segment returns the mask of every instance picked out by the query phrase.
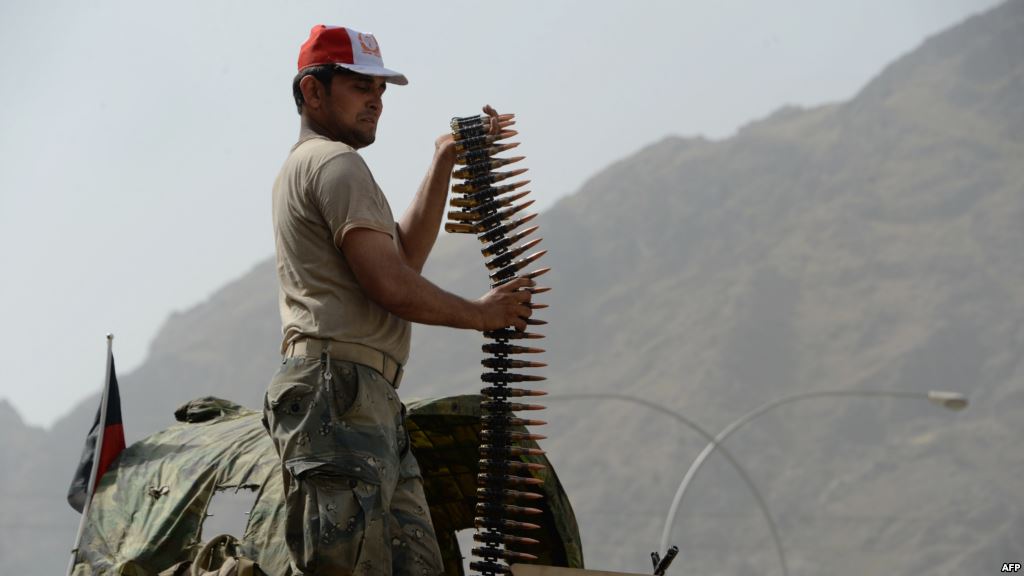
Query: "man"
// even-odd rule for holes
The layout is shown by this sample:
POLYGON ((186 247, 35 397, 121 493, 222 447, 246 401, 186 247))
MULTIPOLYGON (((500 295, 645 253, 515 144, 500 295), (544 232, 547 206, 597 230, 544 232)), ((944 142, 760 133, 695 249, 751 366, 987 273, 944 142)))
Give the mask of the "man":
MULTIPOLYGON (((529 315, 532 280, 521 279, 492 290, 478 300, 467 300, 438 288, 420 275, 439 230, 455 154, 451 136, 436 139, 434 159, 409 209, 398 222, 357 150, 374 142, 386 84, 407 84, 405 76, 384 67, 376 38, 353 30, 319 25, 301 48, 293 91, 301 118, 301 133, 273 187, 273 215, 283 332, 283 363, 267 389, 263 419, 282 460, 286 499, 286 537, 295 568, 303 574, 438 574, 444 570, 423 492, 419 469, 409 449, 403 407, 396 392, 409 351, 410 321, 481 330, 512 326, 522 330, 529 315)), ((495 110, 485 106, 495 132, 502 125, 495 110)))

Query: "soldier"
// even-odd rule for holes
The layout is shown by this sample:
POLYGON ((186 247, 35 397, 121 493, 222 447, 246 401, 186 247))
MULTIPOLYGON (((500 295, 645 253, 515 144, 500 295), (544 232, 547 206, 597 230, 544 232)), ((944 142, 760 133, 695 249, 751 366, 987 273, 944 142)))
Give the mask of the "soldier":
MULTIPOLYGON (((443 291, 420 275, 439 229, 457 149, 450 134, 436 138, 434 158, 412 204, 397 223, 388 202, 357 150, 373 144, 387 84, 407 85, 406 76, 384 67, 375 36, 346 28, 317 25, 301 48, 293 88, 302 129, 273 187, 273 218, 283 331, 282 364, 267 389, 263 419, 282 461, 286 497, 287 541, 296 570, 303 574, 438 574, 444 570, 423 491, 419 468, 411 453, 398 388, 409 352, 410 321, 483 331, 510 326, 525 330, 533 281, 521 278, 494 289, 475 301, 443 291)), ((511 122, 486 106, 492 135, 511 122)))

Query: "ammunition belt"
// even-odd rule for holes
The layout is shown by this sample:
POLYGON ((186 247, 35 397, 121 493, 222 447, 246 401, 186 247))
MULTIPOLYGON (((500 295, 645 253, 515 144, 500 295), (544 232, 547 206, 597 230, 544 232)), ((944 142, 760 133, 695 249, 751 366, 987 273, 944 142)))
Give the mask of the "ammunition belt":
MULTIPOLYGON (((511 344, 515 341, 543 338, 541 334, 516 330, 510 327, 483 333, 490 340, 481 347, 486 356, 480 363, 489 371, 482 373, 481 438, 474 540, 483 545, 472 548, 472 555, 480 559, 470 562, 470 568, 485 576, 510 573, 509 564, 537 560, 537 556, 512 548, 540 544, 538 540, 508 533, 539 529, 539 525, 523 520, 543 513, 544 496, 534 490, 543 484, 545 466, 537 461, 544 453, 535 444, 542 436, 524 431, 522 427, 544 425, 544 421, 519 418, 515 412, 544 409, 540 405, 510 402, 510 398, 545 395, 544 391, 510 387, 509 384, 545 380, 542 376, 509 372, 517 369, 545 367, 544 363, 511 358, 515 355, 543 353, 543 349, 511 344)), ((518 133, 510 129, 512 115, 500 116, 501 128, 497 134, 490 129, 490 116, 483 115, 452 119, 450 125, 456 142, 457 166, 452 177, 463 180, 452 185, 453 196, 445 230, 451 233, 475 234, 484 245, 482 251, 492 288, 521 277, 536 278, 549 270, 545 268, 523 273, 519 272, 546 254, 543 250, 522 256, 540 242, 540 238, 518 243, 537 230, 538 226, 520 228, 535 218, 536 214, 518 215, 534 201, 517 202, 530 192, 518 190, 530 181, 509 182, 527 170, 519 169, 497 172, 498 168, 521 161, 523 156, 500 158, 496 155, 516 147, 518 143, 503 142, 518 133)), ((547 323, 531 317, 527 322, 531 327, 547 323)), ((530 288, 534 294, 545 292, 548 288, 530 288)), ((546 307, 531 303, 533 309, 546 307)))

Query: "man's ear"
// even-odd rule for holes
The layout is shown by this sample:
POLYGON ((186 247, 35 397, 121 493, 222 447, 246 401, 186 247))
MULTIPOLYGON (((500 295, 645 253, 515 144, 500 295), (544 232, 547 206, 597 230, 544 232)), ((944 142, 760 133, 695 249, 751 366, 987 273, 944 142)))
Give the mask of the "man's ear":
POLYGON ((325 94, 324 86, 312 75, 306 75, 300 80, 299 87, 303 97, 305 105, 312 109, 317 110, 322 106, 322 102, 325 94))

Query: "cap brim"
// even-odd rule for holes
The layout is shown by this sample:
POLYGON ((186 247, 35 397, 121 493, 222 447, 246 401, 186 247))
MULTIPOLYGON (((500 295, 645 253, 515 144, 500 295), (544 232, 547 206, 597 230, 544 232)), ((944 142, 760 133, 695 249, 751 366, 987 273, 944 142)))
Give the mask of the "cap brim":
POLYGON ((335 66, 343 68, 361 74, 385 78, 386 82, 398 85, 408 85, 408 80, 404 75, 396 71, 382 67, 359 65, 355 64, 335 63, 335 66))

